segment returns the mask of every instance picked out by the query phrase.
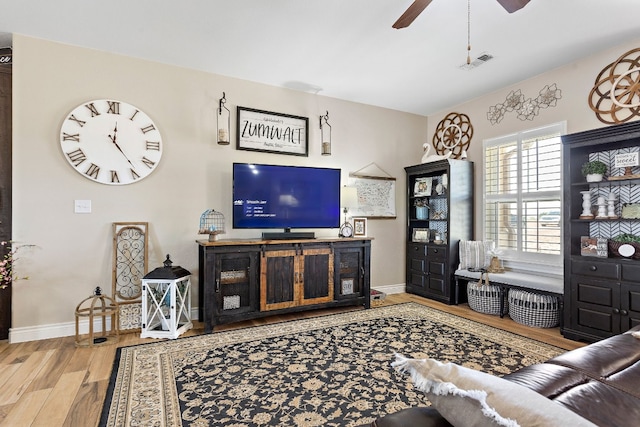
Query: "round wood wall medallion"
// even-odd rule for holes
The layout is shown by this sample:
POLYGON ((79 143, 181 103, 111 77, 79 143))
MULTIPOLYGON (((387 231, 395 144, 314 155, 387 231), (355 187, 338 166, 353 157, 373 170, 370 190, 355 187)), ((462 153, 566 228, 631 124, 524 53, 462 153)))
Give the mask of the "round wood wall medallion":
POLYGON ((595 112, 598 119, 602 122, 608 124, 617 124, 626 122, 640 116, 640 47, 627 52, 603 69, 598 75, 589 96, 588 102, 591 109, 595 112))
POLYGON ((461 157, 463 153, 468 149, 473 135, 473 127, 468 116, 462 113, 451 112, 442 120, 438 124, 432 140, 433 146, 438 154, 443 155, 451 151, 451 158, 457 159, 461 157))

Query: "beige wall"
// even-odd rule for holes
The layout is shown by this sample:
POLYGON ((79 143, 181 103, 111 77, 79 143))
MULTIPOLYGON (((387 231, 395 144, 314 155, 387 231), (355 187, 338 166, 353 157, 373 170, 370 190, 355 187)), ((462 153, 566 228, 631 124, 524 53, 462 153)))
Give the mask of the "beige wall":
MULTIPOLYGON (((475 162, 475 186, 476 190, 475 217, 475 238, 482 238, 482 172, 482 150, 483 140, 507 135, 524 130, 532 129, 559 122, 566 121, 568 134, 605 126, 589 107, 588 98, 595 81, 602 69, 606 67, 627 52, 640 46, 640 40, 636 40, 602 52, 596 52, 590 57, 504 88, 487 95, 428 116, 428 137, 430 142, 438 124, 449 112, 458 112, 468 115, 474 128, 474 133, 468 154, 470 159, 475 162), (541 109, 539 114, 531 121, 521 121, 514 112, 506 113, 504 119, 499 123, 492 125, 486 117, 490 107, 503 102, 511 90, 519 90, 527 98, 535 98, 544 87, 555 83, 562 92, 562 99, 558 100, 556 107, 541 109)), ((475 70, 467 71, 467 78, 473 78, 473 73, 482 72, 490 72, 490 67, 499 66, 498 61, 494 60, 475 70)))
MULTIPOLYGON (((425 117, 304 93, 16 35, 14 39, 14 163, 13 238, 20 242, 37 244, 37 249, 22 254, 19 269, 31 279, 18 283, 14 290, 13 327, 19 329, 72 324, 75 305, 100 285, 110 293, 112 256, 111 223, 122 221, 148 221, 150 225, 150 268, 158 267, 169 252, 174 262, 190 270, 197 285, 197 239, 206 238, 196 233, 201 212, 212 207, 226 215, 228 232, 222 238, 248 238, 260 236, 258 230, 232 230, 231 225, 231 163, 254 162, 341 167, 345 183, 349 173, 374 162, 397 179, 397 220, 369 220, 369 234, 375 238, 372 250, 372 286, 404 284, 404 166, 420 163, 423 141, 431 141, 436 125, 449 111, 469 114, 475 131, 468 157, 476 163, 476 194, 481 194, 481 140, 566 120, 569 133, 603 126, 588 107, 587 96, 599 71, 629 49, 638 47, 640 41, 633 41, 468 102, 425 117), (134 185, 115 187, 96 184, 79 176, 64 159, 58 143, 60 125, 72 108, 90 99, 112 98, 134 104, 147 112, 161 129, 165 146, 162 162, 151 176, 134 185), (232 111, 237 105, 310 117, 310 154, 308 158, 242 151, 214 144, 215 126, 213 114, 223 90, 232 111), (490 106, 503 102, 509 91, 519 88, 526 97, 535 97, 545 85, 556 83, 563 93, 556 107, 543 110, 531 121, 521 121, 511 112, 500 123, 492 126, 485 116, 490 106), (320 156, 318 116, 328 110, 333 128, 333 156, 320 156), (94 210, 92 214, 73 214, 73 202, 77 199, 91 199, 94 210)), ((333 236, 338 230, 316 230, 319 236, 333 236)), ((476 221, 481 217, 481 200, 476 199, 476 221)), ((498 61, 486 63, 483 67, 498 66, 498 61)), ((476 222, 476 236, 483 235, 476 222)), ((466 78, 473 78, 474 70, 466 78)))
MULTIPOLYGON (((174 263, 190 270, 197 285, 197 239, 207 238, 197 234, 199 215, 208 208, 215 208, 226 216, 227 233, 221 238, 256 238, 261 234, 259 230, 232 230, 231 225, 231 166, 233 162, 256 162, 341 168, 345 184, 349 173, 374 162, 397 179, 397 220, 369 220, 369 234, 375 238, 372 248, 372 285, 404 284, 404 257, 402 253, 404 230, 403 187, 405 166, 419 163, 426 134, 426 117, 399 112, 210 74, 16 35, 14 39, 13 198, 13 237, 16 241, 38 245, 36 250, 22 253, 19 270, 31 277, 14 287, 13 327, 18 329, 73 322, 75 306, 99 285, 111 295, 112 238, 111 227, 112 222, 146 221, 150 223, 150 269, 160 266, 166 254, 170 253, 174 263), (120 100, 135 105, 150 115, 162 132, 164 143, 163 159, 155 172, 139 183, 118 187, 97 184, 81 177, 66 161, 59 146, 60 127, 67 114, 76 106, 88 100, 103 98, 120 100), (234 145, 220 146, 214 142, 216 126, 213 113, 224 90, 230 109, 242 106, 309 117, 310 153, 309 158, 234 150, 234 145), (328 109, 333 132, 333 156, 320 156, 318 119, 328 109), (74 214, 75 199, 92 200, 92 214, 74 214)), ((318 236, 335 236, 338 230, 316 230, 318 236)), ((197 303, 197 290, 192 299, 197 303)))

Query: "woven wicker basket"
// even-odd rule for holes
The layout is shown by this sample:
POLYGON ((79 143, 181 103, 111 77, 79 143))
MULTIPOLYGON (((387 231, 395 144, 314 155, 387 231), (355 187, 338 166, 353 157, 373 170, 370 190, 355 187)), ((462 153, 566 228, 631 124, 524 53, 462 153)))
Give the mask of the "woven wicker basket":
MULTIPOLYGON (((500 315, 500 300, 503 296, 499 286, 487 284, 480 284, 476 282, 469 282, 467 285, 467 291, 468 303, 471 309, 481 313, 495 315, 500 315)), ((508 314, 508 305, 506 300, 504 303, 504 314, 508 314)))
POLYGON ((618 250, 621 245, 625 244, 629 244, 635 248, 635 254, 630 258, 635 259, 640 259, 640 243, 631 242, 629 243, 619 242, 611 240, 608 240, 609 255, 613 257, 622 257, 618 250))
POLYGON ((515 289, 510 289, 508 293, 508 297, 510 312, 510 317, 516 322, 527 326, 543 328, 549 328, 558 326, 560 319, 560 303, 558 298, 550 295, 546 295, 515 289))

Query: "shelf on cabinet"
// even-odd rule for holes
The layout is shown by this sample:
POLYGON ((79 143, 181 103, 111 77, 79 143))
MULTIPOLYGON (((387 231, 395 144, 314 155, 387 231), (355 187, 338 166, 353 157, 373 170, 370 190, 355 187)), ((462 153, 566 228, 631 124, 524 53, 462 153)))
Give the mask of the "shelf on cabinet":
POLYGON ((634 218, 595 218, 591 219, 571 219, 571 222, 576 223, 581 223, 602 222, 610 222, 629 221, 636 222, 640 221, 640 219, 634 218))
POLYGON ((593 182, 581 181, 571 183, 570 185, 577 188, 600 187, 625 186, 623 185, 640 185, 640 179, 636 178, 632 179, 627 179, 605 180, 597 182, 593 182))

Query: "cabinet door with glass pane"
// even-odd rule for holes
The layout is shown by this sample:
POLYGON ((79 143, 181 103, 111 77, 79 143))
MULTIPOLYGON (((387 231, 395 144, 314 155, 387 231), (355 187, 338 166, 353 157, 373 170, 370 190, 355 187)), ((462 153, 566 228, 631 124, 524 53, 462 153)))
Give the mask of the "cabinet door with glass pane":
POLYGON ((220 253, 216 255, 215 264, 216 279, 215 286, 215 317, 237 315, 257 310, 257 287, 256 283, 257 263, 257 252, 241 252, 239 253, 220 253))

